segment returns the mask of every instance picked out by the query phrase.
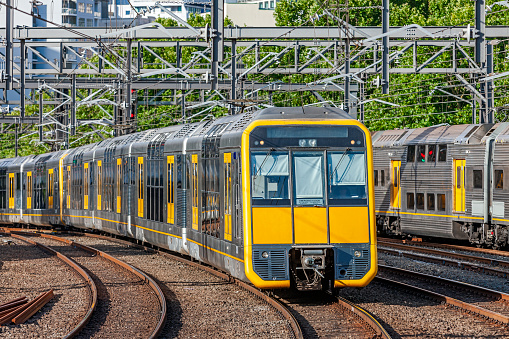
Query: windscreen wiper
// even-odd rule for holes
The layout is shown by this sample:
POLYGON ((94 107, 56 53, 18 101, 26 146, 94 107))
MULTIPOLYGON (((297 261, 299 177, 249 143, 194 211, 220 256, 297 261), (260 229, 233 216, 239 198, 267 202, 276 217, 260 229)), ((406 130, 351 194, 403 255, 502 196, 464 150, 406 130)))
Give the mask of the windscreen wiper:
POLYGON ((270 148, 265 157, 260 166, 259 171, 255 172, 254 177, 253 175, 253 180, 256 179, 259 174, 260 173, 261 173, 263 167, 268 158, 275 149, 276 148, 270 148))
POLYGON ((338 162, 338 163, 335 168, 333 172, 330 177, 329 181, 332 181, 332 179, 336 172, 343 159, 347 153, 348 152, 352 150, 351 148, 346 148, 338 162))

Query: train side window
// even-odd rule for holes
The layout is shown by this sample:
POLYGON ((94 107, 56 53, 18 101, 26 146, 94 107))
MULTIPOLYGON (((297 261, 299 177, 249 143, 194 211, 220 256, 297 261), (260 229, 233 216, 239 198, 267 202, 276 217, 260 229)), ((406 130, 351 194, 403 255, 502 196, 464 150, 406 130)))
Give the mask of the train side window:
POLYGON ((428 193, 427 196, 427 207, 428 211, 435 211, 435 195, 433 194, 428 193))
POLYGON ((378 186, 379 184, 379 175, 378 177, 379 172, 380 171, 376 170, 374 172, 374 186, 378 186))
POLYGON ((415 145, 409 145, 407 149, 407 162, 415 162, 415 145))
POLYGON ((447 145, 445 144, 440 144, 442 145, 438 145, 438 161, 441 162, 446 162, 447 152, 447 145))
POLYGON ((446 203, 445 194, 437 194, 437 210, 440 211, 445 211, 446 209, 446 203))
POLYGON ((407 193, 407 209, 410 210, 414 210, 415 204, 414 197, 414 193, 407 193))
POLYGON ((399 183, 398 184, 399 179, 398 174, 398 168, 396 167, 394 167, 393 180, 394 178, 393 182, 394 180, 393 184, 395 188, 397 188, 399 183))
POLYGON ((436 145, 428 145, 428 151, 427 158, 427 162, 432 162, 433 164, 436 160, 436 145))
POLYGON ((416 196, 416 205, 417 209, 422 210, 424 210, 424 193, 417 193, 416 196))
POLYGON ((494 178, 495 186, 496 189, 503 189, 503 170, 494 170, 495 174, 494 178))
POLYGON ((381 170, 380 173, 381 173, 380 176, 380 184, 381 186, 385 186, 385 170, 381 170))
POLYGON ((473 170, 473 188, 483 188, 483 171, 481 170, 473 170))
POLYGON ((417 162, 425 162, 426 158, 426 146, 424 145, 418 145, 417 152, 417 162))

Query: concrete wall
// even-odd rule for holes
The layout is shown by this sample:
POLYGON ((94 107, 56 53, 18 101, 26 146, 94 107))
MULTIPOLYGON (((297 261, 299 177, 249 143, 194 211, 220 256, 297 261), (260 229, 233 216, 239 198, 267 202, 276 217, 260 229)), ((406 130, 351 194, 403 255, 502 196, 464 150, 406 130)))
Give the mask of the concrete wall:
POLYGON ((225 16, 232 20, 235 25, 242 27, 246 26, 251 27, 255 26, 258 27, 275 27, 274 10, 270 9, 259 9, 259 5, 257 1, 256 3, 225 3, 225 16))

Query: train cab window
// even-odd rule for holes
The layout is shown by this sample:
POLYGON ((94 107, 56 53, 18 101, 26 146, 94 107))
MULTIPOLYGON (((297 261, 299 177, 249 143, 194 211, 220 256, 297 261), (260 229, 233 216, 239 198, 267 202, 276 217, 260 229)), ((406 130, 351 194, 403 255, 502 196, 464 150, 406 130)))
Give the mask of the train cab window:
POLYGON ((445 144, 440 144, 442 145, 438 145, 438 161, 441 162, 446 162, 447 152, 447 145, 445 144))
POLYGON ((425 162, 426 158, 426 146, 424 145, 418 145, 417 150, 417 162, 425 162))
POLYGON ((495 174, 494 178, 495 188, 498 189, 503 189, 503 170, 495 170, 494 173, 495 174))
POLYGON ((436 160, 436 145, 428 145, 427 162, 429 162, 434 163, 436 160))
POLYGON ((407 162, 415 162, 415 145, 409 145, 407 149, 407 162))
POLYGON ((374 186, 378 186, 379 184, 379 175, 378 177, 379 172, 380 171, 376 170, 374 172, 374 186))
POLYGON ((473 170, 473 188, 483 188, 483 171, 481 170, 473 170))
POLYGON ((407 209, 410 210, 414 210, 415 203, 414 198, 414 193, 407 193, 407 209))
POLYGON ((327 164, 329 185, 328 188, 328 194, 329 204, 333 205, 337 204, 342 205, 364 205, 367 203, 366 182, 366 161, 364 152, 355 152, 347 150, 343 152, 327 152, 327 164))
POLYGON ((385 186, 385 172, 386 171, 382 170, 380 172, 380 184, 381 186, 385 186))
POLYGON ((446 209, 446 203, 445 194, 437 194, 437 210, 440 211, 445 211, 446 209))
POLYGON ((430 211, 434 211, 435 209, 435 195, 433 194, 428 193, 427 196, 427 210, 430 211))
POLYGON ((420 210, 424 210, 424 203, 425 205, 424 198, 424 193, 417 193, 416 196, 416 208, 420 210))
POLYGON ((289 194, 289 156, 287 152, 277 152, 269 151, 267 152, 253 152, 251 156, 252 197, 253 201, 253 205, 290 205, 289 194))
POLYGON ((324 175, 323 152, 296 152, 293 154, 294 172, 294 192, 295 204, 296 206, 309 205, 324 205, 324 175))

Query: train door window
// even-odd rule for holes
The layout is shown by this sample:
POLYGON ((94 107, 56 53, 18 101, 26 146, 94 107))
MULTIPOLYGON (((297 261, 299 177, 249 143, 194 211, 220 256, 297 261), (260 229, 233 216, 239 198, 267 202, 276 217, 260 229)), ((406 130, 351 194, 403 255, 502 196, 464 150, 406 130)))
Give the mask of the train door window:
POLYGON ((5 170, 0 170, 0 209, 4 209, 7 208, 7 179, 5 170))
POLYGON ((398 167, 394 167, 393 170, 393 186, 396 188, 398 188, 399 184, 399 179, 400 179, 398 174, 399 170, 399 168, 398 167))
POLYGON ((424 145, 418 145, 417 150, 417 162, 425 162, 426 158, 426 146, 424 145))
MULTIPOLYGON (((294 202, 296 206, 302 206, 307 205, 316 206, 324 204, 324 186, 325 173, 323 161, 324 161, 324 156, 323 152, 293 152, 294 173, 294 202)), ((332 179, 336 179, 336 183, 342 179, 337 177, 337 170, 335 175, 333 173, 335 168, 333 168, 331 173, 333 175, 332 179)), ((346 181, 341 183, 345 185, 343 190, 348 190, 346 181)), ((342 171, 340 176, 345 175, 342 171)))
POLYGON ((191 182, 192 204, 192 227, 194 230, 198 230, 198 173, 198 155, 194 153, 191 157, 191 182))
POLYGON ((430 193, 428 193, 427 196, 427 210, 430 211, 435 211, 435 195, 430 193))
POLYGON ((447 145, 445 144, 440 144, 442 145, 438 145, 438 162, 446 162, 447 152, 447 145))
POLYGON ((429 162, 434 163, 436 160, 436 145, 428 145, 427 162, 429 162))
POLYGON ((174 224, 174 168, 174 156, 167 156, 167 174, 168 178, 167 195, 167 219, 169 224, 174 224))
POLYGON ((83 208, 86 210, 90 209, 89 208, 89 181, 90 183, 89 176, 89 163, 87 162, 85 163, 84 164, 84 185, 83 189, 84 193, 84 203, 83 208))
POLYGON ((53 196, 54 192, 53 191, 53 181, 54 171, 53 169, 49 169, 48 172, 47 184, 48 192, 48 208, 51 209, 53 208, 53 196))
POLYGON ((473 170, 473 188, 478 188, 482 189, 483 187, 483 171, 481 170, 473 170))
POLYGON ((446 203, 445 194, 437 194, 437 210, 440 211, 445 211, 446 209, 446 203))
POLYGON ((414 193, 407 193, 407 209, 410 210, 414 210, 415 206, 414 195, 414 193))
POLYGON ((71 166, 67 166, 66 169, 66 188, 67 192, 66 197, 66 208, 69 209, 70 209, 71 199, 71 166))
POLYGON ((15 174, 16 183, 15 188, 15 207, 16 209, 20 209, 21 207, 21 173, 20 174, 19 172, 15 174))
POLYGON ((116 209, 117 213, 121 213, 121 193, 122 167, 122 160, 121 158, 117 158, 117 168, 116 177, 117 175, 116 182, 117 202, 117 204, 116 209))
POLYGON ((385 170, 381 170, 380 173, 380 186, 385 186, 386 182, 385 184, 385 170))
POLYGON ((224 209, 225 221, 224 236, 225 240, 232 241, 232 172, 231 153, 224 153, 224 209))
POLYGON ((407 162, 415 162, 415 145, 409 145, 407 149, 407 162))
POLYGON ((30 171, 28 172, 27 173, 27 186, 26 190, 27 200, 27 204, 26 208, 29 209, 33 208, 32 207, 32 172, 30 171))
POLYGON ((138 217, 139 217, 143 218, 144 214, 144 209, 143 211, 144 205, 143 206, 144 198, 144 174, 143 157, 138 157, 138 210, 138 217))
POLYGON ((102 186, 103 182, 102 167, 102 161, 98 159, 97 164, 97 209, 100 210, 102 209, 102 198, 101 200, 102 194, 102 186))
POLYGON ((374 186, 378 186, 379 184, 379 172, 380 171, 376 170, 374 172, 374 186))
POLYGON ((503 170, 495 170, 494 173, 495 176, 494 177, 495 188, 498 189, 503 189, 503 170))
POLYGON ((424 198, 424 193, 417 193, 416 196, 416 208, 420 210, 424 210, 424 203, 425 205, 424 198))

